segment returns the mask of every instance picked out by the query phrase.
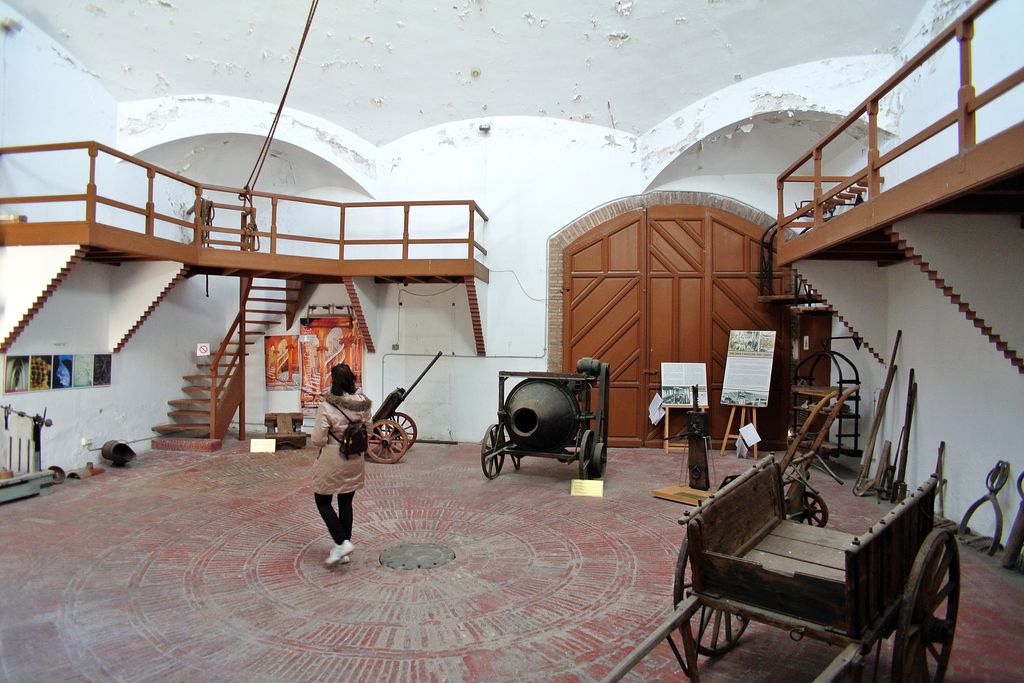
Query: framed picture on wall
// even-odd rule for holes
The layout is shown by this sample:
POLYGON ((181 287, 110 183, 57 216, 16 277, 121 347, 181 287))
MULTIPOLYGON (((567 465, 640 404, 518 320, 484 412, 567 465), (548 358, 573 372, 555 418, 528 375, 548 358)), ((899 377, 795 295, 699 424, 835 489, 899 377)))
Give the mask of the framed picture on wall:
POLYGON ((94 358, 93 354, 76 354, 74 358, 74 367, 72 375, 73 379, 73 387, 80 388, 93 386, 94 358))
POLYGON ((5 358, 4 379, 4 392, 9 393, 24 392, 29 390, 30 366, 30 356, 8 356, 5 358))
POLYGON ((52 370, 51 387, 54 389, 66 389, 72 387, 74 355, 55 355, 52 370))
POLYGON ((111 354, 95 354, 93 364, 93 386, 107 386, 111 384, 111 354))
POLYGON ((29 391, 36 391, 49 390, 51 386, 53 367, 53 355, 48 355, 40 356, 32 355, 30 361, 30 368, 29 391))

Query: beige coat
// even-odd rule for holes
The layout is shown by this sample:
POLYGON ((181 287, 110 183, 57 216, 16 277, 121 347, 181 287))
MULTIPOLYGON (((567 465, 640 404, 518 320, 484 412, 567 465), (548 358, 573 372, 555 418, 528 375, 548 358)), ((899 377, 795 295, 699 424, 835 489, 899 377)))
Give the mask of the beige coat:
POLYGON ((338 396, 327 393, 318 408, 311 440, 314 446, 320 449, 313 465, 313 492, 324 494, 348 493, 362 488, 364 484, 364 458, 358 455, 347 458, 340 453, 338 438, 342 436, 349 423, 349 415, 353 418, 361 417, 370 428, 371 417, 371 400, 361 394, 349 394, 338 396))

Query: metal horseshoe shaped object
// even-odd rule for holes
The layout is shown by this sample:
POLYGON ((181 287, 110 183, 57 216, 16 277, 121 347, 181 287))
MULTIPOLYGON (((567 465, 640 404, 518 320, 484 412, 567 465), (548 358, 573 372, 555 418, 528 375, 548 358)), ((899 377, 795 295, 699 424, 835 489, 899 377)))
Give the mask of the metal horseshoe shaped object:
POLYGON ((996 519, 995 533, 987 554, 991 556, 995 554, 999 548, 1002 532, 1003 521, 1002 512, 996 497, 1008 480, 1009 466, 1008 462, 1000 460, 988 474, 986 480, 986 486, 988 493, 973 503, 968 509, 959 526, 958 534, 965 535, 968 531, 968 523, 973 514, 987 501, 991 502, 995 511, 996 519))

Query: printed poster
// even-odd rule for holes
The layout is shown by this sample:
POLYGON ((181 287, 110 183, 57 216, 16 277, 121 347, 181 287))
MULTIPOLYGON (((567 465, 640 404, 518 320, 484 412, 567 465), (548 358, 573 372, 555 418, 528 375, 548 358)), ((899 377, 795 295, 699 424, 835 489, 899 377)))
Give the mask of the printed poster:
POLYGON ((53 367, 53 356, 49 355, 41 356, 32 355, 30 361, 29 391, 34 391, 49 390, 51 386, 53 367))
POLYGON ((23 392, 28 391, 29 387, 30 367, 30 360, 29 356, 7 356, 5 360, 4 383, 4 391, 8 393, 23 392))
POLYGON ((355 375, 357 387, 362 387, 362 339, 349 315, 320 318, 304 319, 300 322, 301 391, 300 398, 303 416, 313 417, 323 394, 331 389, 330 371, 336 364, 347 363, 355 375))
POLYGON ((732 330, 730 334, 723 385, 721 404, 726 405, 748 406, 761 408, 767 406, 770 385, 776 335, 776 331, 758 331, 732 330))
POLYGON ((53 357, 53 363, 51 384, 53 389, 66 389, 72 387, 72 379, 74 355, 57 355, 53 357))
POLYGON ((299 391, 300 385, 301 367, 299 363, 299 343, 297 335, 267 335, 265 339, 265 379, 267 391, 299 391))
POLYGON ((94 369, 94 358, 93 354, 78 354, 74 356, 73 386, 77 388, 92 386, 94 369))
POLYGON ((698 386, 698 402, 701 407, 708 408, 707 374, 705 363, 661 363, 661 372, 662 400, 665 405, 692 407, 691 387, 698 386))
POLYGON ((111 354, 95 354, 93 361, 93 386, 106 386, 111 384, 111 354))

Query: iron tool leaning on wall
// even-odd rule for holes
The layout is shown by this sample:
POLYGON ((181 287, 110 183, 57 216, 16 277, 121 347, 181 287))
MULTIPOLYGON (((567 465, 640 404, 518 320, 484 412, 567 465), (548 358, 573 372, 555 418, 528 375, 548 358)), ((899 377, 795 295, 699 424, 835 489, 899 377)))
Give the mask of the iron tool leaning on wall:
POLYGON ((498 422, 488 428, 482 441, 481 462, 485 476, 491 480, 500 473, 506 454, 511 456, 515 469, 519 470, 522 457, 527 455, 557 459, 563 463, 579 462, 579 479, 599 478, 603 476, 607 459, 609 380, 609 365, 593 358, 583 358, 577 362, 576 373, 526 372, 499 371, 498 422), (505 396, 505 383, 510 377, 525 378, 519 383, 505 396), (591 401, 595 388, 597 392, 597 405, 592 410, 591 401))

